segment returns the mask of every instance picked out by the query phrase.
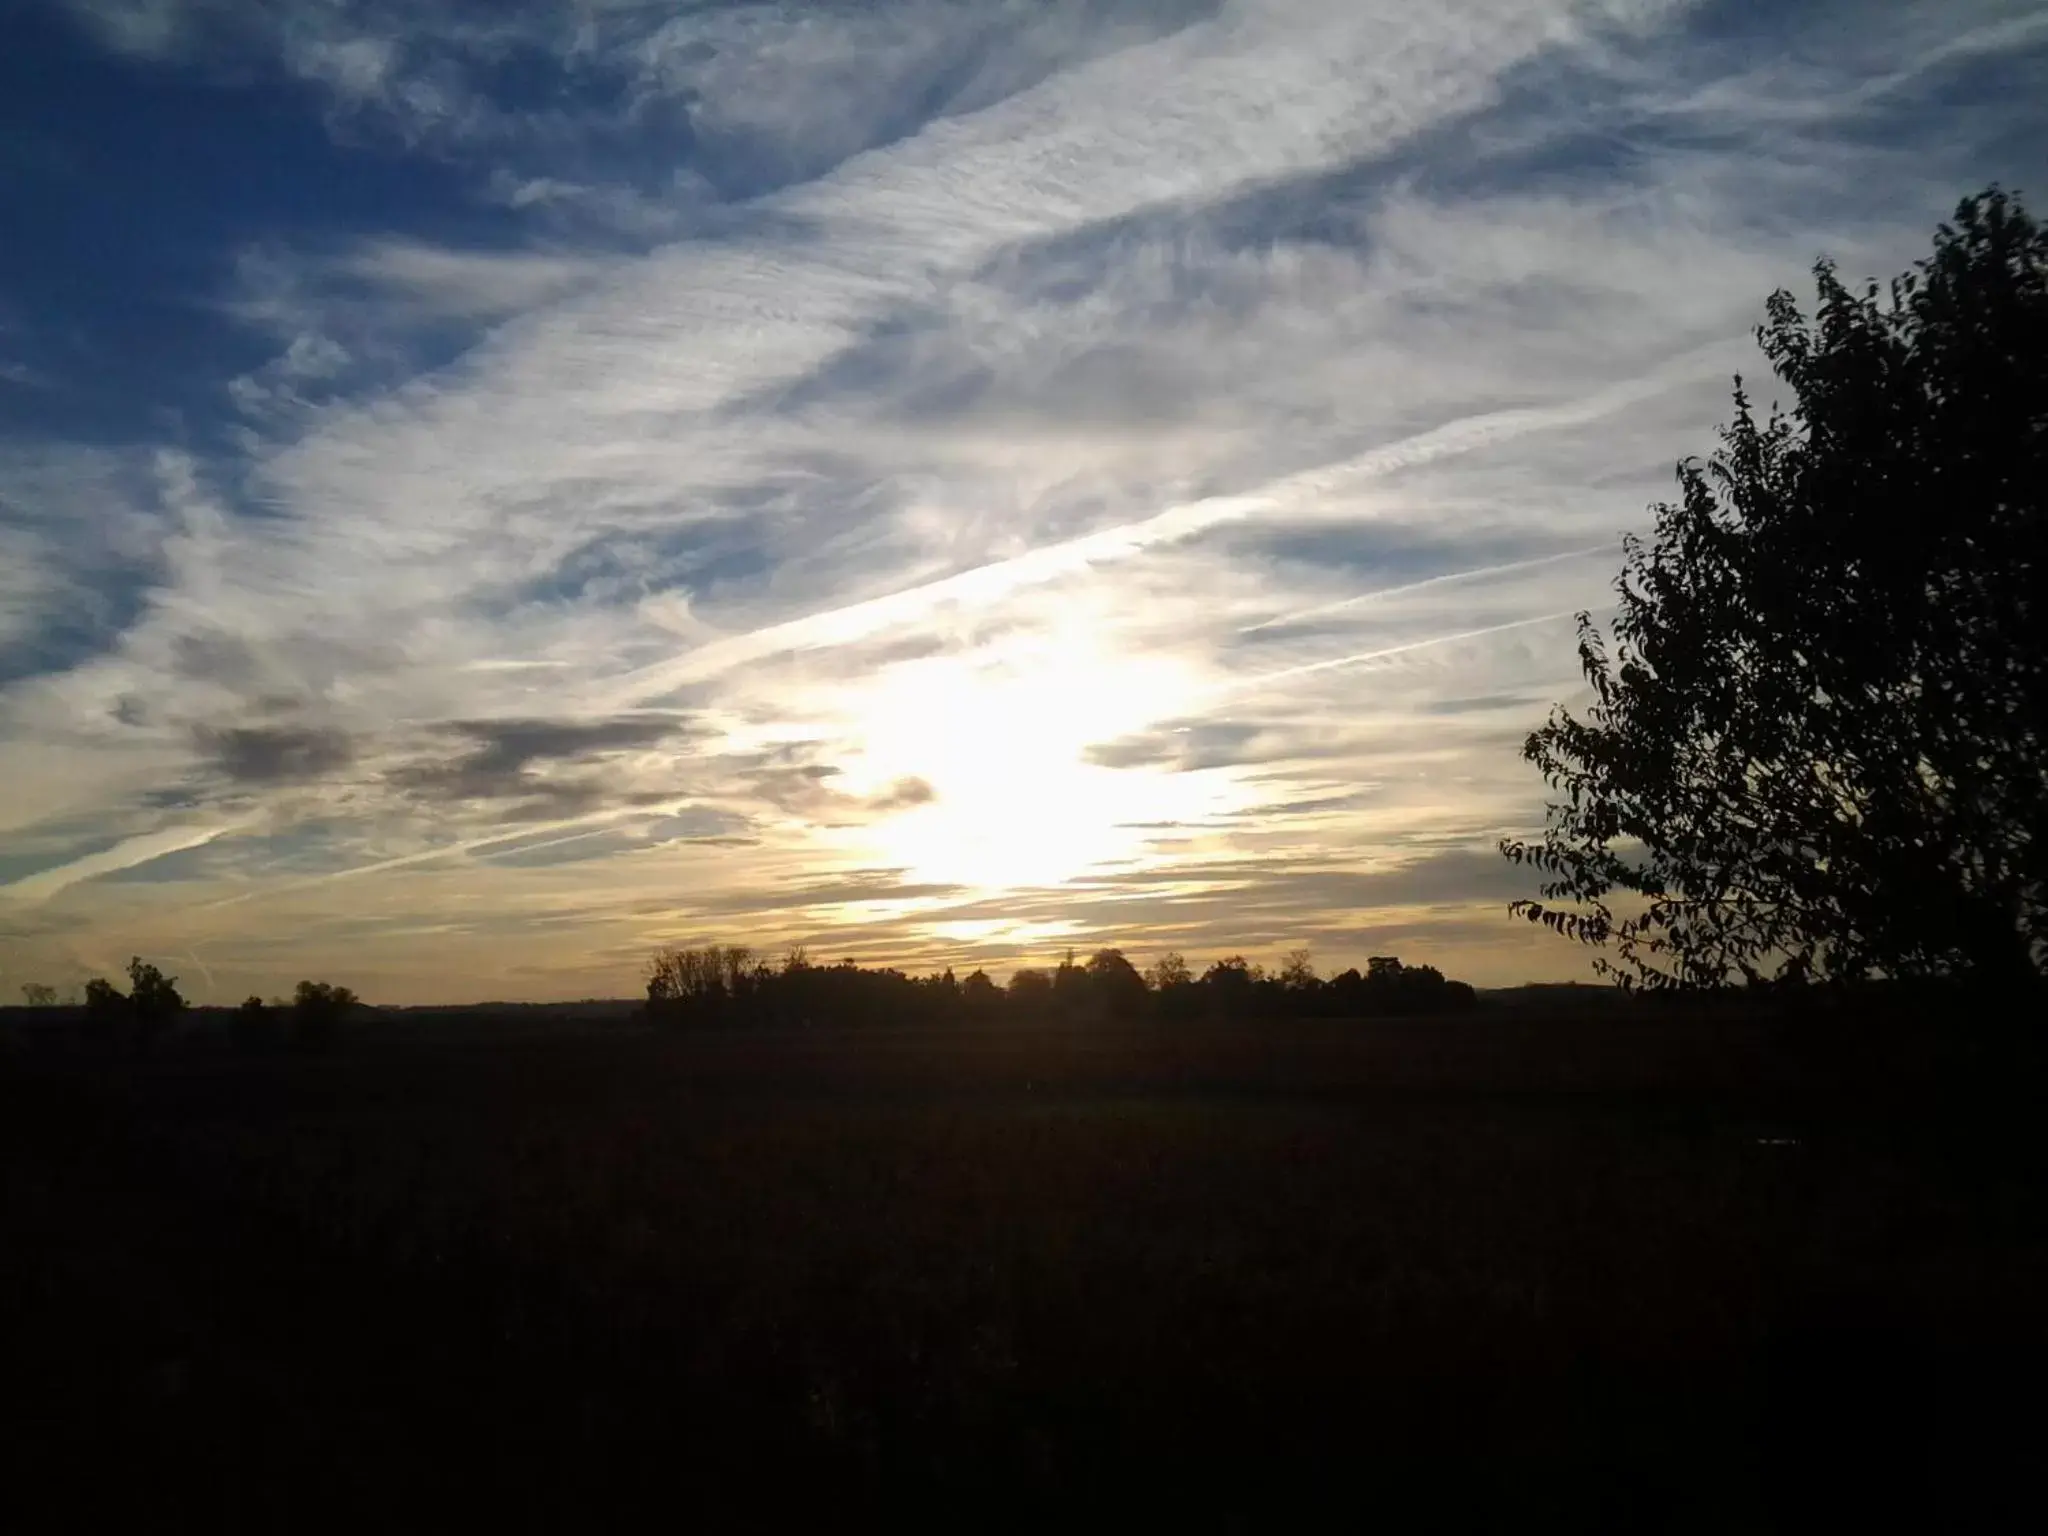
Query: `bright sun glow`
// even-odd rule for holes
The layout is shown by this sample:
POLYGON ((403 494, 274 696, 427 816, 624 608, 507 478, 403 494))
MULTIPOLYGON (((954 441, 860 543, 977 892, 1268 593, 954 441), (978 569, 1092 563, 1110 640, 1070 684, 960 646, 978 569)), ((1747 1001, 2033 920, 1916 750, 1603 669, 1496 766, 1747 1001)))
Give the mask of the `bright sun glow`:
POLYGON ((1103 767, 1086 761, 1086 749, 1173 716, 1195 690, 1184 666, 1168 659, 1115 655, 1079 627, 1051 634, 1008 639, 969 657, 931 658, 890 668, 851 707, 862 749, 855 788, 872 793, 906 776, 922 779, 936 792, 933 801, 859 831, 868 853, 917 879, 990 889, 1057 884, 1107 862, 1142 858, 1150 831, 1134 824, 1186 820, 1222 810, 1229 788, 1214 775, 1103 767))

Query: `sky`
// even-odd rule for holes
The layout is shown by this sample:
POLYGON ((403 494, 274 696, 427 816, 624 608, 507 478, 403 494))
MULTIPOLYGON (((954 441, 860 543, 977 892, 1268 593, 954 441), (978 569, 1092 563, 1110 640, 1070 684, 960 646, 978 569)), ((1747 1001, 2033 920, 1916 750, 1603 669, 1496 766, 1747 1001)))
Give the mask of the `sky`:
POLYGON ((1851 278, 1901 271, 1963 194, 1996 180, 2048 207, 2048 5, 2010 0, 817 0, 808 4, 601 0, 20 0, 0 59, 0 994, 156 960, 201 1002, 327 977, 382 1003, 628 996, 656 946, 720 941, 912 969, 1007 970, 1114 942, 1139 961, 1310 948, 1326 972, 1388 952, 1488 986, 1589 976, 1588 954, 1505 914, 1531 881, 1492 847, 1541 828, 1545 790, 1517 749, 1554 703, 1579 700, 1572 614, 1607 609, 1624 533, 1646 529, 1681 457, 1710 451, 1738 372, 1768 388, 1752 336, 1767 295, 1830 255, 1851 278))

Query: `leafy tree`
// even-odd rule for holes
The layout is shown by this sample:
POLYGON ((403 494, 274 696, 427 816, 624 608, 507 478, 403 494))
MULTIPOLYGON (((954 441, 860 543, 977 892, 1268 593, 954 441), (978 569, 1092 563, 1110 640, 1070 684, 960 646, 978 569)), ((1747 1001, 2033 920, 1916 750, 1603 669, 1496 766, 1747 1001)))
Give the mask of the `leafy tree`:
POLYGON ((1177 951, 1167 951, 1146 971, 1145 978, 1149 987, 1158 992, 1164 992, 1171 988, 1190 984, 1194 978, 1182 954, 1177 951))
POLYGON ((132 1030, 133 1017, 128 996, 104 977, 92 977, 86 982, 84 990, 85 1036, 99 1048, 107 1049, 132 1030))
POLYGON ((55 988, 46 984, 36 983, 24 983, 21 988, 25 1006, 33 1008, 46 1008, 56 1005, 58 995, 55 988))
POLYGON ((2043 500, 2048 481, 2048 238, 2015 200, 1995 190, 1966 200, 1937 234, 1932 255, 1888 287, 1851 291, 1823 261, 1811 319, 1784 290, 1773 295, 1757 339, 1794 403, 1759 419, 1739 381, 1717 453, 1679 466, 1680 500, 1657 507, 1654 539, 1627 541, 1612 644, 1581 614, 1578 657, 1594 698, 1582 719, 1560 708, 1523 748, 1555 794, 1541 843, 1503 842, 1503 853, 1544 873, 1543 898, 1513 909, 1569 937, 1614 948, 1595 963, 1626 986, 1718 985, 1733 981, 1949 977, 2037 985, 2048 962, 2048 645, 2043 500))
POLYGON ((978 1015, 992 1011, 1000 1000, 1000 991, 984 970, 977 968, 961 983, 961 999, 964 1006, 971 1012, 978 1015))
POLYGON ((127 967, 131 988, 127 1000, 128 1010, 139 1042, 146 1043, 162 1032, 188 1005, 176 987, 176 978, 166 976, 155 966, 133 956, 127 967))
MULTIPOLYGON (((703 1019, 725 1016, 734 1002, 756 982, 751 950, 744 946, 711 945, 699 948, 664 948, 650 960, 647 978, 648 1007, 655 1015, 672 1019, 687 1017, 703 1019)), ((784 976, 807 980, 817 974, 798 951, 784 961, 784 976)))
POLYGON ((1041 970, 1029 967, 1020 967, 1012 974, 1006 991, 1010 1002, 1029 1008, 1044 1007, 1050 1000, 1053 991, 1051 979, 1041 970))
POLYGON ((357 1006, 358 998, 349 988, 303 979, 297 986, 291 1007, 294 1039, 302 1047, 318 1049, 331 1044, 341 1021, 357 1006))
POLYGON ((1147 999, 1147 988, 1144 978, 1120 949, 1106 947, 1091 956, 1086 967, 1090 989, 1097 1005, 1108 1016, 1115 1019, 1134 1018, 1144 1011, 1147 999))
POLYGON ((925 977, 912 984, 921 988, 926 995, 924 1000, 935 1011, 943 1014, 956 1011, 961 998, 961 984, 949 965, 942 973, 925 977))
POLYGON ((1319 980, 1312 958, 1311 951, 1305 947, 1299 947, 1287 952, 1283 957, 1277 978, 1280 984, 1289 991, 1300 992, 1314 988, 1319 980))
POLYGON ((1203 974, 1199 982, 1209 1011, 1225 1015, 1240 1013, 1248 1009, 1253 998, 1255 984, 1264 974, 1241 956, 1230 956, 1213 962, 1203 974))
POLYGON ((1203 985, 1216 988, 1235 990, 1248 988, 1254 981, 1263 978, 1263 968, 1252 965, 1242 955, 1234 955, 1214 961, 1201 978, 1203 985))
POLYGON ((1071 1015, 1081 1012, 1086 1006, 1090 993, 1088 975, 1085 968, 1076 961, 1074 951, 1069 949, 1051 975, 1052 1002, 1061 1013, 1071 1015))
POLYGON ((235 1043, 247 1049, 260 1049, 273 1043, 277 1037, 277 1009, 267 1006, 259 995, 251 995, 236 1009, 231 1028, 235 1043))

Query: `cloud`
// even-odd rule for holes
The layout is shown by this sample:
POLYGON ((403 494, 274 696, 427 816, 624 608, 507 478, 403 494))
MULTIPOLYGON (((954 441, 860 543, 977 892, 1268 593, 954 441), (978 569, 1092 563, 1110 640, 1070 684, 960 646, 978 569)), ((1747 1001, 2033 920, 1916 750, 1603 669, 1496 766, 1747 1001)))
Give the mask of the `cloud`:
POLYGON ((597 803, 604 795, 604 784, 589 775, 561 778, 557 770, 596 762, 629 751, 656 747, 686 732, 687 721, 667 714, 586 721, 539 719, 470 720, 448 723, 437 734, 469 742, 468 748, 454 759, 431 759, 394 768, 386 776, 390 783, 424 798, 463 801, 525 800, 526 805, 511 814, 526 816, 558 815, 597 803))
POLYGON ((909 809, 929 804, 938 798, 937 792, 929 782, 915 775, 906 775, 892 782, 881 794, 871 797, 868 802, 869 807, 880 814, 909 809))
POLYGON ((135 592, 153 564, 162 538, 150 515, 155 501, 142 455, 96 447, 0 443, 0 689, 16 678, 51 669, 101 647, 133 617, 135 592))
POLYGON ((229 380, 228 393, 237 408, 263 426, 291 428, 296 417, 349 391, 407 375, 434 353, 473 340, 494 322, 568 296, 600 280, 617 262, 606 254, 568 251, 475 249, 382 235, 355 241, 339 250, 296 251, 273 242, 246 247, 235 259, 232 287, 220 306, 236 321, 282 344, 282 350, 262 366, 229 380))
POLYGON ((297 726, 271 727, 256 726, 200 730, 198 744, 222 774, 240 784, 274 784, 317 779, 354 762, 355 745, 345 733, 331 729, 297 726))
POLYGON ((1261 734, 1256 725, 1227 721, 1206 721, 1161 727, 1114 741, 1090 746, 1085 754, 1088 761, 1109 768, 1170 767, 1178 771, 1197 771, 1260 759, 1249 750, 1261 734))
POLYGON ((600 278, 613 264, 603 257, 539 252, 467 251, 388 237, 369 241, 333 261, 329 271, 399 301, 412 318, 489 318, 517 313, 559 298, 600 278))
POLYGON ((879 6, 559 4, 549 0, 478 7, 459 0, 275 0, 64 0, 70 10, 109 46, 140 60, 208 71, 218 78, 279 74, 320 91, 335 134, 468 160, 482 168, 494 195, 518 206, 561 216, 566 226, 642 238, 693 226, 715 204, 815 178, 855 155, 907 136, 935 117, 973 113, 1041 83, 1063 68, 1174 32, 1211 14, 1215 0, 1055 0, 1027 7, 1000 0, 896 0, 879 6))

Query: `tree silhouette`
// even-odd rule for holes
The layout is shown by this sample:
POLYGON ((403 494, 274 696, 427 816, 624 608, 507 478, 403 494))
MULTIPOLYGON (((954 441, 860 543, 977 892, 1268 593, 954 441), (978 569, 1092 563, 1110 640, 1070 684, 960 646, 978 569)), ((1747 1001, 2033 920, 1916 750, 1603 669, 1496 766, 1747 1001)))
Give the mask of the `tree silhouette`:
POLYGON ((713 945, 695 949, 662 949, 650 961, 647 1017, 665 1025, 749 1028, 801 1025, 876 1025, 1013 1022, 1031 1026, 1052 1021, 1119 1026, 1147 1020, 1181 1022, 1199 1019, 1349 1018, 1446 1013, 1476 1006, 1474 990, 1428 966, 1406 966, 1392 957, 1375 957, 1369 979, 1353 969, 1327 982, 1317 976, 1305 949, 1290 952, 1277 976, 1238 955, 1218 961, 1196 982, 1178 955, 1153 968, 1150 982, 1117 947, 1099 949, 1083 964, 1070 951, 1054 970, 1020 966, 1002 989, 981 969, 961 978, 950 968, 916 978, 894 968, 864 969, 850 959, 826 968, 798 961, 747 965, 750 950, 713 945))
POLYGON ((176 978, 166 976, 155 966, 135 957, 128 964, 130 987, 127 1005, 137 1043, 146 1045, 154 1041, 188 1005, 176 987, 176 978))
POLYGON ((55 988, 46 984, 36 983, 24 983, 21 988, 25 1006, 33 1008, 44 1008, 54 1006, 57 1000, 57 992, 55 988))
POLYGON ((177 989, 175 978, 167 977, 155 966, 133 956, 126 967, 131 989, 126 995, 105 978, 93 977, 85 984, 84 999, 89 1033, 106 1044, 124 1033, 132 1046, 148 1047, 188 1005, 177 989))
POLYGON ((1012 974, 1006 991, 1010 1003, 1028 1008, 1041 1008, 1047 1005, 1052 996, 1053 988, 1052 981, 1043 970, 1022 966, 1012 974))
POLYGON ((1516 902, 1514 910, 1563 934, 1614 950, 1595 965, 1627 986, 1718 986, 1734 980, 1962 977, 1994 984, 2038 984, 2048 956, 2047 647, 2042 602, 2043 488, 2048 485, 2048 240, 2015 200, 1995 190, 1966 200, 1935 238, 1933 254, 1888 287, 1851 292, 1822 261, 1812 319, 1785 290, 1772 295, 1758 341, 1794 404, 1759 419, 1737 380, 1734 418, 1712 458, 1679 466, 1680 500, 1657 507, 1653 541, 1627 540, 1612 646, 1582 613, 1578 656, 1594 697, 1582 720, 1559 708, 1523 749, 1556 795, 1541 843, 1503 842, 1503 853, 1544 873, 1543 902, 1516 902))
POLYGON ((274 1043, 278 1037, 276 1021, 279 1010, 268 1007, 259 995, 250 995, 236 1010, 231 1026, 231 1035, 236 1044, 246 1049, 262 1049, 274 1043))
POLYGON ((1133 1019, 1144 1011, 1148 999, 1145 979, 1120 949, 1106 948, 1096 952, 1087 963, 1086 970, 1090 989, 1097 1007, 1111 1019, 1133 1019))
POLYGON ((1312 952, 1306 947, 1299 947, 1287 952, 1283 957, 1277 979, 1288 990, 1297 992, 1313 988, 1319 980, 1313 961, 1312 952))
POLYGON ((1164 992, 1171 988, 1191 983, 1194 979, 1182 954, 1177 951, 1167 951, 1144 973, 1147 984, 1155 991, 1164 992))
POLYGON ((303 1048, 320 1049, 332 1044, 340 1023, 357 1004, 357 996, 348 988, 327 983, 301 980, 297 985, 291 1009, 295 1042, 303 1048))
POLYGON ((973 1016, 981 1016, 992 1012, 999 1002, 1000 991, 984 970, 977 968, 963 981, 961 989, 961 999, 964 1006, 973 1016))

